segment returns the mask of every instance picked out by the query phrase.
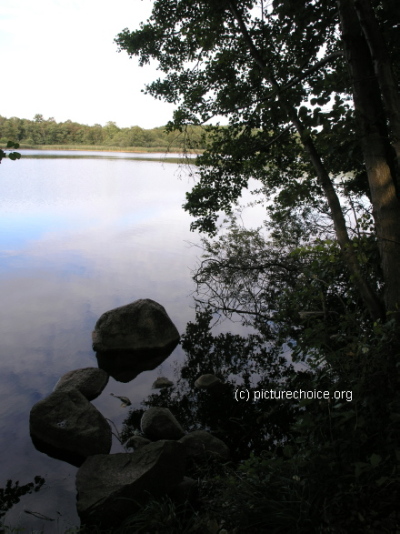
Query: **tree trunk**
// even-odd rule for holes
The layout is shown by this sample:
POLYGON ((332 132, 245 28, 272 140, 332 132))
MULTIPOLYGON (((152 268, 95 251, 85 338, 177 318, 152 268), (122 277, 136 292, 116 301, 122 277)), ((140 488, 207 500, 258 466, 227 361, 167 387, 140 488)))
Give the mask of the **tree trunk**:
POLYGON ((400 267, 400 203, 396 194, 396 184, 395 175, 392 163, 390 142, 386 124, 387 119, 383 108, 381 94, 373 66, 371 55, 353 4, 351 0, 338 0, 338 4, 341 22, 343 44, 352 80, 354 101, 357 122, 368 178, 382 268, 385 286, 385 300, 386 312, 394 313, 400 321, 400 285, 399 281, 400 267))
POLYGON ((398 197, 400 194, 400 179, 398 175, 400 171, 400 96, 394 76, 388 51, 373 10, 369 0, 355 0, 354 4, 361 26, 364 35, 367 42, 372 59, 375 73, 381 90, 385 110, 387 114, 393 146, 395 150, 398 165, 397 169, 396 184, 398 197))

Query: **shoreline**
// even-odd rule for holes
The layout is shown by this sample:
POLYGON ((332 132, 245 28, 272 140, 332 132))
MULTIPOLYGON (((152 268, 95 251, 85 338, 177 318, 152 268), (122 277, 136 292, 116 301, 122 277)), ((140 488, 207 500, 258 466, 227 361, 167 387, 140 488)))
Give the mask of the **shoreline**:
POLYGON ((186 154, 200 154, 204 151, 188 150, 184 151, 177 148, 179 147, 174 147, 170 150, 164 147, 127 147, 123 149, 120 147, 101 147, 97 145, 91 147, 88 145, 83 145, 82 147, 69 145, 40 145, 34 146, 31 145, 27 146, 19 146, 18 151, 28 150, 51 151, 49 150, 72 151, 83 151, 106 152, 110 152, 143 154, 161 153, 179 155, 183 156, 186 154))

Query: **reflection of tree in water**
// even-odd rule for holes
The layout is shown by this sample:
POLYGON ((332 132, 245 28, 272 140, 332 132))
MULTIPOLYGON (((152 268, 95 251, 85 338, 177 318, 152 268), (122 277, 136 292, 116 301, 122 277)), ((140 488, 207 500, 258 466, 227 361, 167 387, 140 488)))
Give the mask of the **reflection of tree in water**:
MULTIPOLYGON (((204 428, 227 444, 236 460, 247 458, 251 452, 258 454, 263 450, 269 449, 286 440, 296 412, 295 404, 273 400, 254 401, 251 394, 252 390, 287 389, 284 385, 293 374, 293 368, 280 353, 278 349, 267 344, 260 334, 251 334, 247 337, 230 334, 212 335, 210 324, 212 317, 211 311, 197 312, 196 322, 188 324, 181 342, 188 358, 177 371, 180 375, 175 389, 163 389, 147 398, 142 405, 146 407, 155 406, 168 407, 187 432, 204 428), (210 373, 221 379, 222 383, 208 390, 198 389, 194 386, 195 380, 200 376, 210 373), (235 391, 238 387, 242 390, 247 389, 250 393, 250 400, 235 400, 235 391)), ((124 423, 122 434, 124 440, 139 429, 141 415, 144 410, 140 409, 131 411, 124 423)))

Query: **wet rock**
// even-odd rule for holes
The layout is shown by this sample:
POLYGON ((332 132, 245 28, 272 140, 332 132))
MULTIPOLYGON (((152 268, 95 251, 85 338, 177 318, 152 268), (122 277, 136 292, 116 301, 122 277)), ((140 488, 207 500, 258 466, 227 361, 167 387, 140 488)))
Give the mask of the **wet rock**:
POLYGON ((195 382, 195 387, 196 387, 200 389, 210 389, 220 384, 221 384, 221 380, 214 375, 212 374, 207 374, 200 376, 195 382))
POLYGON ((76 389, 81 392, 86 399, 92 400, 98 397, 107 385, 109 377, 105 371, 101 369, 92 367, 93 368, 84 368, 71 371, 63 375, 56 384, 54 391, 76 389))
POLYGON ((185 433, 182 427, 168 408, 156 407, 152 407, 147 410, 144 413, 141 420, 141 430, 146 437, 154 441, 157 440, 179 440, 185 433))
POLYGON ((96 355, 98 366, 105 371, 116 380, 120 382, 127 383, 135 378, 144 371, 155 369, 159 365, 169 356, 169 354, 159 355, 157 356, 153 350, 146 350, 144 349, 140 351, 133 351, 129 352, 125 351, 120 352, 98 353, 96 355))
POLYGON ((107 421, 93 405, 76 389, 64 390, 59 389, 53 392, 47 397, 34 405, 30 413, 30 431, 33 442, 37 449, 53 457, 61 459, 78 466, 89 456, 97 454, 108 454, 111 448, 112 436, 111 429, 107 421))
POLYGON ((133 436, 127 440, 124 444, 125 449, 130 449, 137 450, 151 443, 152 442, 148 439, 141 436, 133 436))
POLYGON ((169 317, 163 306, 150 299, 140 299, 130 304, 105 312, 96 323, 93 335, 93 348, 96 352, 131 351, 146 349, 163 350, 171 345, 176 346, 179 340, 179 333, 169 317))
POLYGON ((230 457, 230 451, 224 442, 207 432, 202 430, 194 431, 186 435, 179 440, 185 447, 187 458, 199 458, 216 457, 227 461, 230 457))
POLYGON ((154 389, 158 389, 171 387, 174 385, 172 381, 165 377, 158 377, 151 387, 154 389))
POLYGON ((169 441, 160 441, 150 444, 133 453, 121 453, 109 455, 98 455, 89 457, 78 471, 76 480, 77 494, 77 509, 83 525, 100 525, 105 529, 113 527, 135 512, 151 495, 157 497, 173 490, 183 479, 185 464, 185 458, 184 447, 179 442, 169 441))
POLYGON ((177 345, 180 337, 176 328, 162 306, 151 299, 141 299, 129 304, 109 311, 103 314, 99 319, 92 334, 93 348, 97 353, 99 367, 103 369, 117 380, 124 382, 130 381, 143 371, 154 369, 168 357, 177 345))

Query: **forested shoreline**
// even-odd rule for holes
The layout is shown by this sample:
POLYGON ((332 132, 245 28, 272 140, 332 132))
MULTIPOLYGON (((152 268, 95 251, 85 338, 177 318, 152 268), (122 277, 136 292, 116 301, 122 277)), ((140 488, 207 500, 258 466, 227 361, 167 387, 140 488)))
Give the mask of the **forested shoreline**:
POLYGON ((119 148, 119 149, 140 148, 148 150, 161 149, 165 150, 184 149, 200 150, 204 148, 204 129, 199 126, 192 126, 189 131, 181 132, 169 132, 165 126, 150 129, 146 129, 136 126, 121 128, 114 122, 109 122, 104 126, 97 124, 91 126, 71 121, 58 122, 53 118, 44 119, 43 115, 37 113, 32 120, 15 117, 7 118, 0 115, 0 142, 4 143, 12 141, 20 144, 22 148, 34 147, 47 148, 58 146, 66 147, 106 149, 119 148))

